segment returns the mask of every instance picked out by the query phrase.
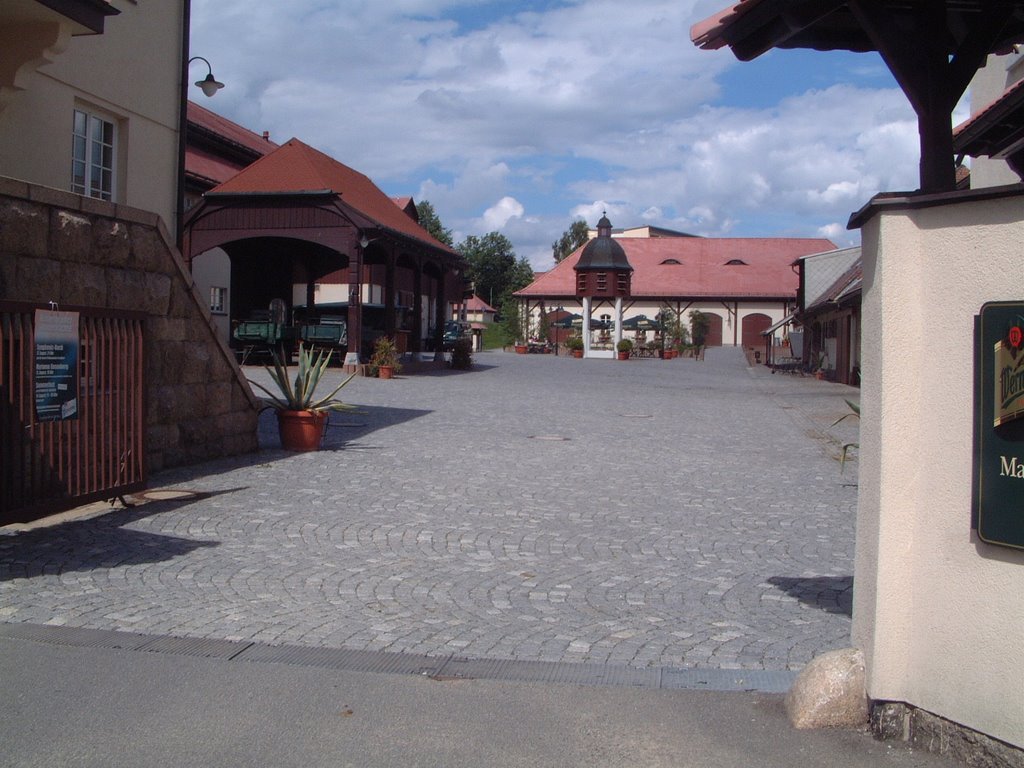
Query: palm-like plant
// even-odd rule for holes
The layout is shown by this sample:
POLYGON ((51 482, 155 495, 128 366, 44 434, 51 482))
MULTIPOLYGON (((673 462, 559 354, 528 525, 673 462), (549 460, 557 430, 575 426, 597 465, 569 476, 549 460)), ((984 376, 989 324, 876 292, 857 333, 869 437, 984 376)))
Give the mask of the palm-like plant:
MULTIPOLYGON (((851 410, 851 413, 845 414, 831 424, 830 426, 834 427, 846 419, 851 417, 860 418, 860 405, 848 400, 844 400, 851 410)), ((843 471, 848 454, 850 448, 859 449, 859 443, 847 443, 842 446, 841 465, 841 471, 843 471)))
POLYGON ((321 397, 316 396, 317 388, 328 366, 330 357, 321 350, 314 356, 313 351, 299 344, 298 361, 295 378, 292 380, 287 363, 283 362, 277 352, 272 350, 273 368, 267 365, 267 370, 279 390, 276 394, 260 383, 250 380, 252 384, 270 396, 269 406, 279 411, 310 411, 315 413, 354 410, 355 406, 336 399, 335 395, 355 377, 355 372, 349 376, 328 395, 321 397))

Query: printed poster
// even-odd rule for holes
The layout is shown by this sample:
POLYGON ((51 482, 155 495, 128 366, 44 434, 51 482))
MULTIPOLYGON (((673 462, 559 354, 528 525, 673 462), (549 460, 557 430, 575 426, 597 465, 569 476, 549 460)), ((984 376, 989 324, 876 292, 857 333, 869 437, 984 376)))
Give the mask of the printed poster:
POLYGON ((35 310, 35 357, 34 380, 36 417, 38 422, 49 422, 78 419, 78 407, 79 314, 74 312, 35 310))

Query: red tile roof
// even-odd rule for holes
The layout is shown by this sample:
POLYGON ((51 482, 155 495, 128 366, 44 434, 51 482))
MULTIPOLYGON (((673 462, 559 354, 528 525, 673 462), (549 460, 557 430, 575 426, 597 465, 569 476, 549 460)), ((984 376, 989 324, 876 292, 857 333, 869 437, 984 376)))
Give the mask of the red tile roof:
POLYGON ((451 253, 455 253, 451 248, 436 240, 422 227, 407 215, 366 176, 296 139, 292 138, 211 191, 215 193, 247 194, 252 193, 289 193, 319 191, 330 191, 340 195, 341 201, 381 226, 451 253))
MULTIPOLYGON (((797 295, 798 277, 791 265, 799 257, 835 249, 835 245, 827 239, 773 238, 667 238, 645 239, 622 238, 617 240, 623 247, 634 270, 632 277, 632 297, 637 298, 701 297, 734 299, 751 298, 787 298, 797 295), (744 265, 728 265, 733 260, 743 260, 744 265), (663 264, 668 260, 677 260, 680 264, 663 264)), ((581 247, 550 271, 516 294, 524 297, 575 296, 574 268, 579 258, 581 247)))
POLYGON ((211 186, 227 180, 255 159, 276 148, 277 144, 189 100, 187 116, 191 132, 198 128, 200 138, 190 135, 186 151, 186 174, 211 186))
POLYGON ((465 301, 465 305, 468 312, 496 312, 496 310, 487 303, 477 296, 473 295, 465 301))

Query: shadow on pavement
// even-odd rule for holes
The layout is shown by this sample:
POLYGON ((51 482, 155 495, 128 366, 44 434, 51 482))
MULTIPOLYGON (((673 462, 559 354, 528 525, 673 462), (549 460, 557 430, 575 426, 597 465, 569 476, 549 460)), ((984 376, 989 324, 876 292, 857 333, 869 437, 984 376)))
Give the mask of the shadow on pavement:
POLYGON ((790 577, 774 576, 767 579, 767 583, 774 585, 806 605, 819 608, 829 613, 852 616, 852 596, 853 580, 852 576, 804 577, 790 577))
POLYGON ((143 518, 172 510, 196 500, 244 489, 239 488, 208 493, 197 493, 185 498, 147 502, 141 505, 118 509, 100 516, 61 523, 56 526, 39 528, 0 538, 0 581, 135 565, 169 560, 200 548, 217 547, 219 542, 194 540, 127 529, 121 527, 143 518))

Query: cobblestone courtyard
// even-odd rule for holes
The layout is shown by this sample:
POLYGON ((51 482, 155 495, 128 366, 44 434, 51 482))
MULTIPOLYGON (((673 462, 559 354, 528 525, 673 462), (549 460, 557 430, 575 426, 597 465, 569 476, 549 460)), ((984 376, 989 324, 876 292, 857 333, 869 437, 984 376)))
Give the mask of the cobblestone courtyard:
POLYGON ((737 350, 715 349, 704 362, 575 360, 551 356, 482 353, 473 373, 437 372, 393 380, 355 379, 342 394, 363 412, 332 417, 325 451, 294 456, 279 450, 271 414, 263 415, 262 452, 152 476, 152 487, 189 489, 201 496, 161 500, 32 531, 4 530, 0 538, 0 620, 183 636, 477 658, 728 669, 796 670, 822 651, 848 645, 856 490, 856 463, 839 473, 839 444, 856 438, 855 422, 828 428, 859 395, 848 387, 749 368, 737 350))

